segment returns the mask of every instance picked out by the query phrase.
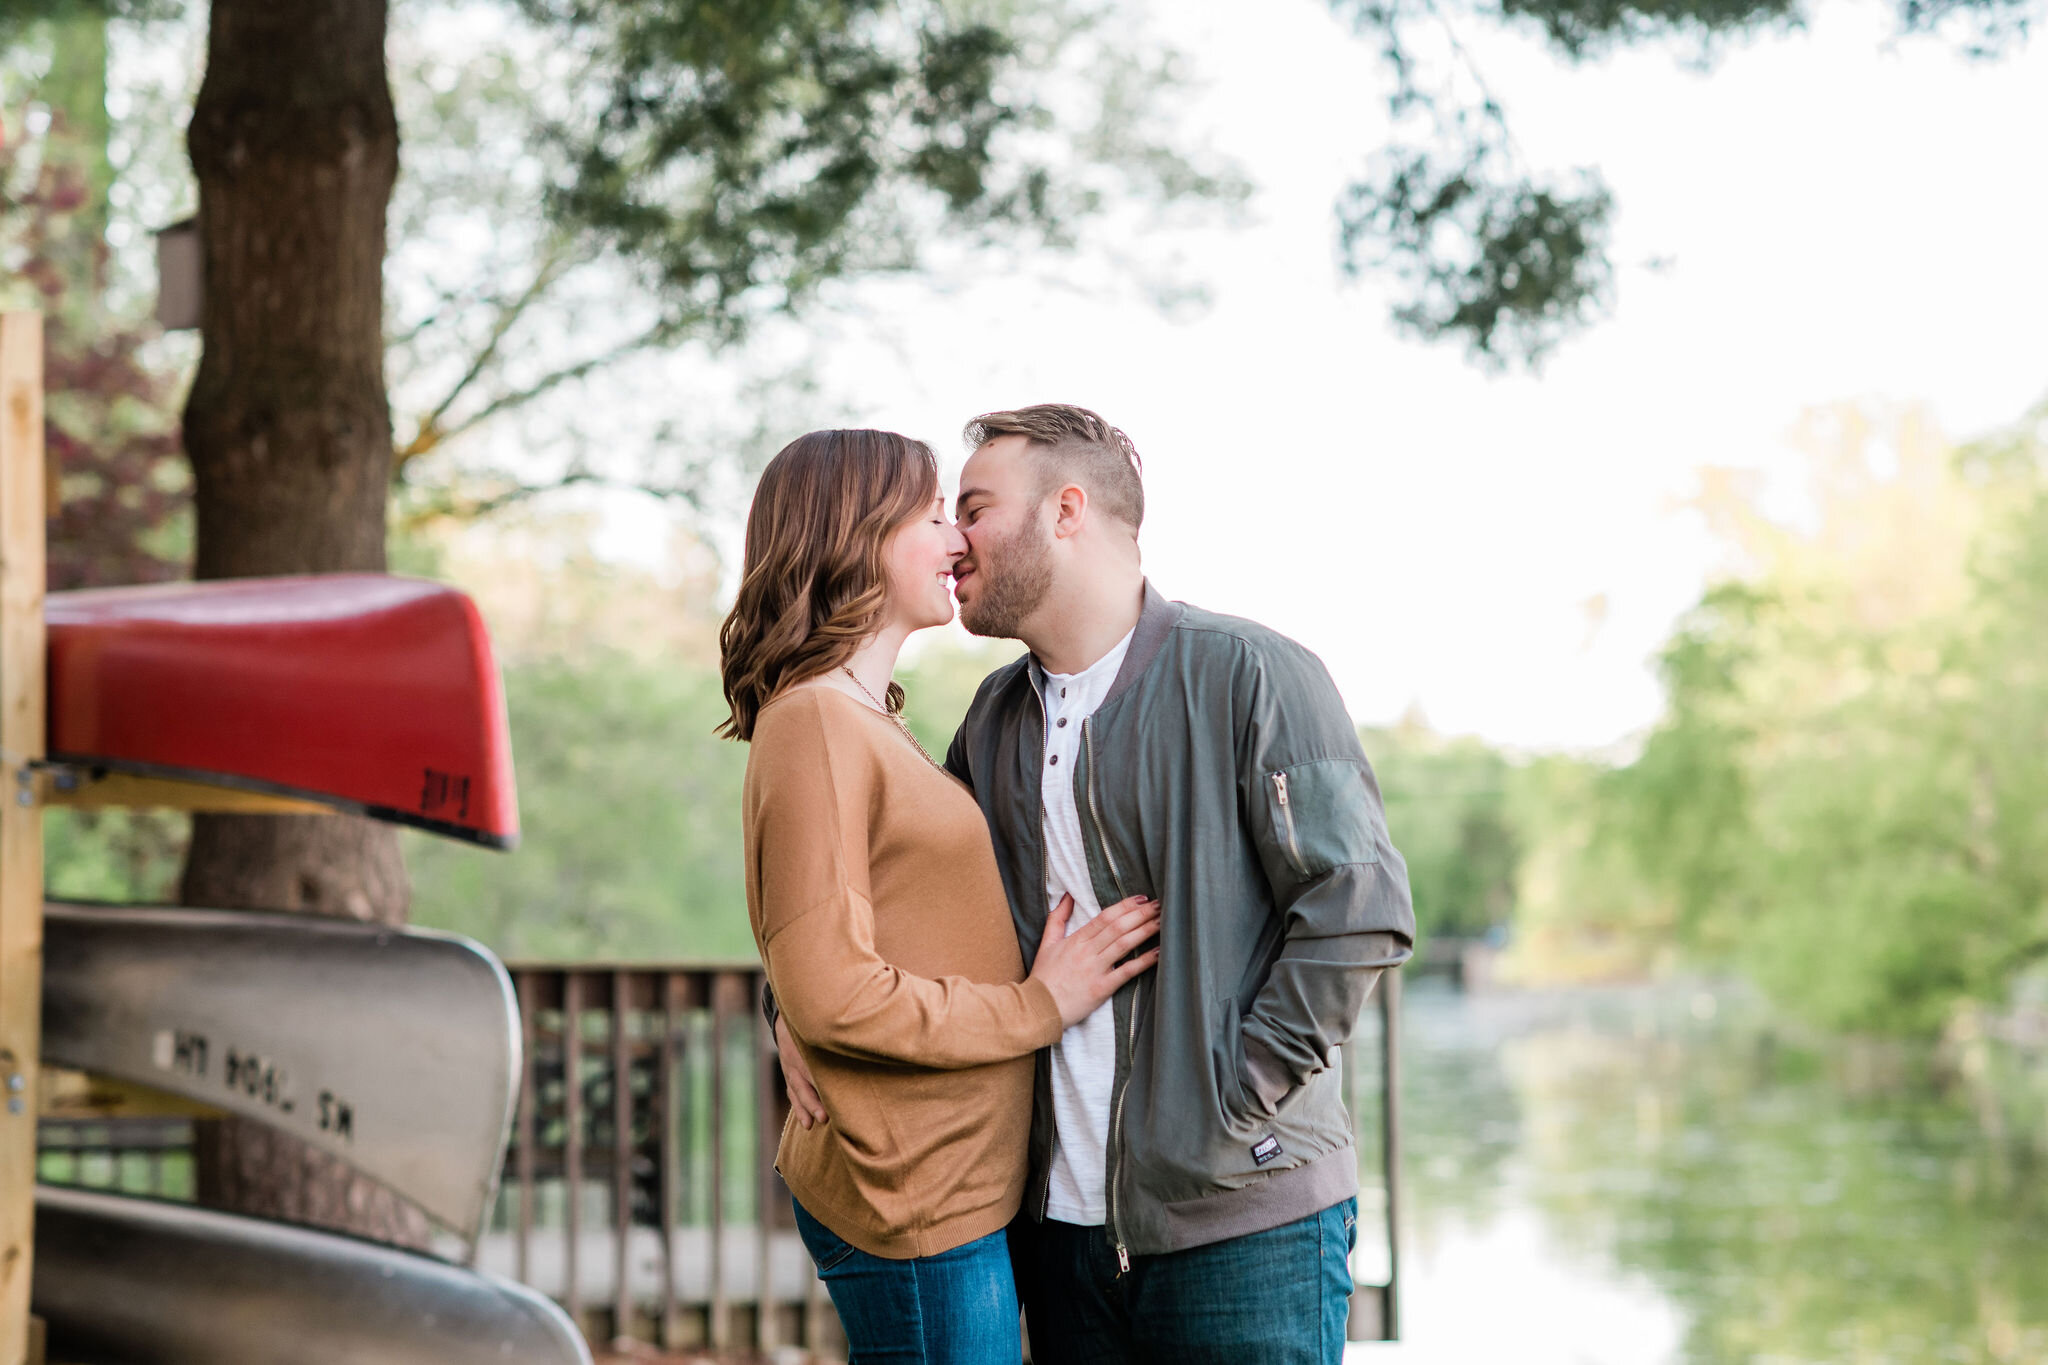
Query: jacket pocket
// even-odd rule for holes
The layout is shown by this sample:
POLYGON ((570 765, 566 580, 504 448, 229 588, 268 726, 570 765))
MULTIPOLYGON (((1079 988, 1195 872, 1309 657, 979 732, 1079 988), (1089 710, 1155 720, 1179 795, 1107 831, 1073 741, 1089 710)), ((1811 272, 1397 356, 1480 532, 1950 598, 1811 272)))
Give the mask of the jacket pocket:
POLYGON ((1312 880, 1342 865, 1378 862, 1382 835, 1375 796, 1364 763, 1349 759, 1328 759, 1295 764, 1266 774, 1270 862, 1286 868, 1298 882, 1312 880))
POLYGON ((1219 1105, 1227 1131, 1235 1136, 1262 1128, 1272 1122, 1247 1076, 1244 1055, 1243 1016, 1236 997, 1225 996, 1217 1005, 1221 1022, 1219 1036, 1214 1044, 1218 1059, 1216 1066, 1219 1105))
POLYGON ((1241 1021, 1240 1009, 1235 997, 1225 997, 1217 1003, 1218 1033, 1212 1042, 1213 1068, 1219 1109, 1227 1130, 1248 1126, 1251 1121, 1243 1103, 1241 1021))

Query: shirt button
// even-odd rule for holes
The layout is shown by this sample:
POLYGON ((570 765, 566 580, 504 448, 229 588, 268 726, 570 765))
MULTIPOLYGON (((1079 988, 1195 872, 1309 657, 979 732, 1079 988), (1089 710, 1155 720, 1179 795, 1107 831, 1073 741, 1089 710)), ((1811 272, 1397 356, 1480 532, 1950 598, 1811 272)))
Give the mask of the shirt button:
POLYGON ((1050 765, 1054 766, 1058 765, 1059 757, 1056 753, 1050 757, 1049 761, 1050 765))
POLYGON ((1067 689, 1063 686, 1060 690, 1060 696, 1063 698, 1067 696, 1067 689))
POLYGON ((1056 721, 1056 726, 1063 729, 1068 723, 1068 718, 1062 717, 1056 721))

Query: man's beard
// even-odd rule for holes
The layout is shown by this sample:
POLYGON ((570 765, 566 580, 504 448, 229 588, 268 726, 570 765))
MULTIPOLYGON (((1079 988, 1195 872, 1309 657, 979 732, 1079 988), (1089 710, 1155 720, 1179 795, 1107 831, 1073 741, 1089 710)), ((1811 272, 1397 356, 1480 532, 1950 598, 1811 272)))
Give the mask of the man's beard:
POLYGON ((961 604, 960 623, 974 635, 998 638, 1018 638, 1024 622, 1043 604, 1052 586, 1053 572, 1050 541, 1042 533, 1042 514, 1035 509, 1030 520, 1007 538, 986 542, 974 552, 974 575, 980 579, 979 591, 971 602, 961 604))

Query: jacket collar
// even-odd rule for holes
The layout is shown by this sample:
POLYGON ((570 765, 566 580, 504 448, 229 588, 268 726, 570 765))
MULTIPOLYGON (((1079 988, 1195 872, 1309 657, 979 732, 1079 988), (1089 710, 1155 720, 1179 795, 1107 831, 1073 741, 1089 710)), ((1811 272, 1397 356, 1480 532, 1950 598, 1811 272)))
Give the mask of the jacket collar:
POLYGON ((1145 582, 1140 618, 1135 628, 1127 654, 1102 704, 1106 705, 1131 688, 1164 646, 1171 632, 1184 613, 1184 604, 1167 600, 1147 578, 1145 582))
MULTIPOLYGON (((1129 647, 1109 690, 1103 698, 1102 706, 1131 688, 1163 647, 1174 626, 1179 622, 1185 610, 1184 604, 1166 599, 1149 581, 1145 580, 1140 617, 1133 631, 1129 647)), ((1047 674, 1035 654, 1027 653, 1021 661, 1023 666, 1018 675, 1035 694, 1047 674)))

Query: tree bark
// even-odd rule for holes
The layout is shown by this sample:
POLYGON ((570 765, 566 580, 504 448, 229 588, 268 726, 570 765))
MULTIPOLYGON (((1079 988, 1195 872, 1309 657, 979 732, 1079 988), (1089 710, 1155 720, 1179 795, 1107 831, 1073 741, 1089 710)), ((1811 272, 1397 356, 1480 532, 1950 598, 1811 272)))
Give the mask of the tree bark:
MULTIPOLYGON (((187 138, 200 189, 200 230, 206 271, 202 358, 184 415, 184 442, 194 470, 197 578, 383 569, 392 441, 383 370, 382 275, 387 205, 397 169, 398 135, 385 67, 386 0, 213 0, 206 71, 187 138)), ((401 924, 409 893, 394 830, 353 817, 197 816, 180 892, 186 904, 298 911, 401 924)), ((207 1126, 198 1143, 200 1198, 219 1207, 325 1225, 384 1240, 423 1245, 427 1226, 418 1210, 335 1161, 256 1124, 226 1120, 207 1126)))

